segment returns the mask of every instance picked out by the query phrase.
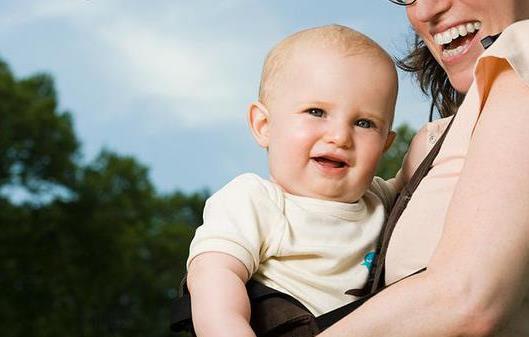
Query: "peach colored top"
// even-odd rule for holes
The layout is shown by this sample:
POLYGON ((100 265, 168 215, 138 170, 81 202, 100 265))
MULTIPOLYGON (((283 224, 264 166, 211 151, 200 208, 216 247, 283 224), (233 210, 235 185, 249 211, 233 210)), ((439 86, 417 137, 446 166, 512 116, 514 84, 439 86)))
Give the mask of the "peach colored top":
MULTIPOLYGON (((480 114, 482 100, 486 98, 483 93, 495 76, 494 60, 498 58, 505 59, 524 82, 529 85, 529 19, 512 24, 504 31, 498 40, 481 55, 474 70, 474 81, 456 116, 450 131, 438 155, 433 164, 433 168, 420 184, 396 226, 389 245, 386 261, 386 283, 392 283, 428 265, 441 236, 449 203, 463 167, 468 149, 472 139, 472 133, 480 114)), ((522 305, 500 336, 529 336, 529 300, 527 295, 522 305)), ((447 118, 429 124, 424 129, 427 133, 427 146, 434 142, 447 123, 447 118)))

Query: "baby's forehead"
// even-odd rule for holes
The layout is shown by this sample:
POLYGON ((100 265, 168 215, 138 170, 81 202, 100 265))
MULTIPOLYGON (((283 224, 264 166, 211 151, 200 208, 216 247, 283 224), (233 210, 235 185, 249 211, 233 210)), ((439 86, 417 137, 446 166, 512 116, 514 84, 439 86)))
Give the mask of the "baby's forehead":
MULTIPOLYGON (((377 83, 376 85, 380 86, 385 84, 389 87, 397 87, 397 77, 395 65, 390 56, 377 46, 372 48, 354 49, 346 49, 339 45, 331 45, 308 43, 300 43, 291 48, 282 55, 283 59, 277 61, 277 65, 268 76, 270 95, 283 92, 281 84, 287 79, 295 78, 298 74, 310 73, 322 75, 318 68, 322 69, 322 64, 332 64, 334 69, 339 73, 344 74, 351 69, 358 69, 350 80, 359 81, 368 81, 369 74, 359 70, 366 67, 386 74, 388 81, 383 83, 377 83)), ((369 82, 365 82, 366 85, 375 85, 374 83, 369 82)))
POLYGON ((288 38, 283 41, 274 48, 270 53, 269 58, 272 64, 281 65, 287 65, 288 61, 315 51, 326 51, 333 54, 338 54, 346 56, 360 56, 377 57, 381 59, 391 59, 391 57, 377 44, 366 36, 350 29, 345 31, 339 30, 324 30, 322 31, 318 30, 301 33, 288 38))
MULTIPOLYGON (((283 74, 287 73, 293 65, 300 66, 300 63, 295 61, 303 58, 310 53, 323 50, 348 56, 368 57, 383 63, 385 62, 394 68, 393 62, 390 56, 375 42, 366 36, 348 27, 337 25, 329 25, 310 29, 299 32, 292 35, 283 40, 272 49, 266 57, 263 69, 259 93, 260 100, 264 103, 267 101, 277 87, 283 74)), ((310 62, 305 62, 306 66, 311 66, 310 62)))
POLYGON ((340 45, 325 43, 329 41, 322 40, 320 44, 318 41, 308 41, 294 45, 279 56, 283 58, 282 60, 278 60, 279 66, 274 70, 278 73, 295 65, 299 65, 300 62, 305 62, 310 61, 313 54, 316 54, 323 58, 332 59, 337 57, 342 58, 348 62, 354 63, 358 63, 364 60, 369 60, 373 63, 387 63, 393 66, 393 62, 390 56, 386 54, 384 50, 380 49, 378 46, 357 48, 353 48, 340 45))

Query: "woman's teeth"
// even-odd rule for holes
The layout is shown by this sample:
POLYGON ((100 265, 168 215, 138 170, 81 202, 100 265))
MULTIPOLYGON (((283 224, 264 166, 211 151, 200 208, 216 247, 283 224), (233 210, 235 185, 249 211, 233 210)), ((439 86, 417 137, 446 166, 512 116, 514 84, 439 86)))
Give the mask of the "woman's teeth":
POLYGON ((454 49, 447 49, 443 50, 443 56, 455 56, 461 53, 464 49, 464 47, 463 46, 459 46, 454 49))
POLYGON ((479 30, 481 26, 480 22, 476 21, 463 24, 450 28, 443 32, 434 35, 434 42, 438 45, 443 46, 443 56, 454 56, 462 53, 464 49, 465 40, 458 41, 454 43, 451 42, 461 37, 464 37, 475 32, 479 30))
POLYGON ((473 23, 462 24, 458 26, 450 28, 443 32, 434 35, 434 40, 436 44, 440 45, 444 45, 448 44, 454 40, 461 36, 465 36, 469 33, 473 33, 481 28, 481 22, 475 22, 473 23))

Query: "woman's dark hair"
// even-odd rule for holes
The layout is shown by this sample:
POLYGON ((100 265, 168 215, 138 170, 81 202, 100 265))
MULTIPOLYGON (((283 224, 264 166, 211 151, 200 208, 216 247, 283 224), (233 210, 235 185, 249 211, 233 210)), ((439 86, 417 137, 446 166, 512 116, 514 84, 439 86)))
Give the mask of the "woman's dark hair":
POLYGON ((417 34, 414 34, 414 40, 409 49, 408 55, 402 58, 396 60, 397 66, 404 71, 412 73, 417 81, 422 92, 432 99, 430 110, 430 121, 432 121, 434 110, 438 111, 440 117, 447 117, 455 114, 458 108, 463 101, 464 95, 456 91, 450 83, 447 75, 443 68, 437 62, 423 41, 417 34))

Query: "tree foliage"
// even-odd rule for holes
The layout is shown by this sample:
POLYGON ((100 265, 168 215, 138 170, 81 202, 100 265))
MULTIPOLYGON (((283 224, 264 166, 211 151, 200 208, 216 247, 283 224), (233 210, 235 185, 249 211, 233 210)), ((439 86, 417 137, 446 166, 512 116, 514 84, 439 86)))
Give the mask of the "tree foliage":
POLYGON ((74 182, 76 170, 76 160, 79 143, 74 133, 70 114, 57 111, 57 100, 52 78, 48 75, 38 74, 22 80, 16 80, 5 63, 0 60, 0 186, 7 184, 14 184, 21 185, 32 190, 38 190, 53 184, 58 184, 68 187, 74 182))
POLYGON ((406 124, 401 124, 396 130, 396 137, 394 142, 392 145, 384 155, 380 161, 377 170, 376 175, 386 179, 394 177, 400 168, 402 161, 412 139, 416 132, 406 124))
POLYGON ((167 195, 157 194, 148 176, 148 169, 132 158, 104 150, 90 163, 80 164, 79 143, 74 132, 70 113, 58 111, 57 97, 51 76, 41 74, 17 80, 4 62, 0 62, 0 189, 4 192, 0 198, 0 221, 2 232, 0 239, 0 286, 3 294, 0 303, 0 323, 4 336, 168 336, 169 302, 176 296, 179 280, 183 274, 188 248, 195 226, 199 224, 206 193, 187 195, 177 192, 167 195), (5 192, 6 187, 25 190, 37 194, 49 194, 58 189, 68 192, 65 198, 52 198, 46 203, 35 203, 30 199, 23 203, 13 203, 5 192))
MULTIPOLYGON (((184 272, 189 243, 196 226, 200 224, 207 192, 188 194, 177 192, 165 195, 158 194, 150 181, 147 168, 133 158, 104 150, 90 163, 81 163, 80 145, 73 128, 70 113, 58 111, 58 100, 52 78, 44 73, 17 80, 6 64, 0 61, 0 192, 0 221, 2 233, 0 237, 0 287, 2 294, 0 305, 0 324, 4 337, 33 336, 37 337, 76 336, 84 337, 117 336, 169 336, 168 326, 170 300, 177 296, 178 284, 184 272), (22 203, 14 203, 5 192, 7 187, 26 190, 38 195, 48 195, 57 190, 67 191, 60 197, 51 197, 46 203, 34 203, 31 198, 22 203)), ((400 139, 388 153, 380 170, 382 176, 392 175, 398 165, 412 131, 405 127, 399 129, 400 139)))

